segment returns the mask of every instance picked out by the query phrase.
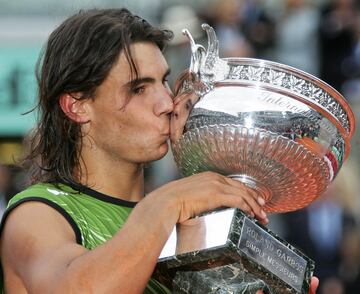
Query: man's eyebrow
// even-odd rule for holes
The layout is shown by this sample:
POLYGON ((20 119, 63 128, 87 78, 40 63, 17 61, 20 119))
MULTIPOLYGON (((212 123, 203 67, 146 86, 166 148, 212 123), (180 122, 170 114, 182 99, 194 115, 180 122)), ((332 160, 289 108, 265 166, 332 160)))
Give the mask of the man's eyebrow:
POLYGON ((155 81, 155 79, 150 77, 143 77, 141 78, 137 78, 130 81, 125 84, 124 87, 129 88, 134 88, 141 84, 146 83, 154 83, 155 81))
MULTIPOLYGON (((139 78, 136 78, 126 83, 124 86, 128 88, 134 88, 139 85, 145 83, 154 83, 155 81, 155 79, 151 77, 143 77, 139 78)), ((163 79, 165 79, 170 73, 170 68, 168 68, 163 76, 162 80, 163 79)))

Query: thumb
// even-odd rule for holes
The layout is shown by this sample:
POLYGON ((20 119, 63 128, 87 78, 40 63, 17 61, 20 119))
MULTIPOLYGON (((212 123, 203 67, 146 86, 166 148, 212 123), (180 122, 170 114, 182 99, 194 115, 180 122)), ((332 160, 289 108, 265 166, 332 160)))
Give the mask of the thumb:
POLYGON ((315 294, 319 284, 319 279, 317 277, 313 277, 311 278, 310 287, 309 294, 315 294))

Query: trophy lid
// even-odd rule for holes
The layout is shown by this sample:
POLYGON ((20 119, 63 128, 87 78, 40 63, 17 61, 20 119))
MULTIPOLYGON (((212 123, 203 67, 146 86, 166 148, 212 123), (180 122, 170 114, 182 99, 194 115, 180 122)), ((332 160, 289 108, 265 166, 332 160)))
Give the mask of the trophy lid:
POLYGON ((183 78, 177 82, 177 87, 191 88, 198 96, 203 96, 211 91, 217 85, 238 82, 246 82, 253 85, 271 88, 270 91, 285 91, 294 98, 312 106, 325 115, 326 114, 341 131, 344 137, 346 137, 350 140, 354 133, 355 129, 355 116, 347 101, 338 91, 328 84, 315 76, 301 70, 284 64, 262 59, 237 57, 223 58, 219 58, 219 42, 213 28, 207 24, 202 24, 202 28, 206 31, 208 38, 208 46, 207 51, 202 45, 196 44, 190 33, 187 29, 183 29, 183 34, 189 38, 192 53, 190 67, 187 74, 192 78, 183 78))

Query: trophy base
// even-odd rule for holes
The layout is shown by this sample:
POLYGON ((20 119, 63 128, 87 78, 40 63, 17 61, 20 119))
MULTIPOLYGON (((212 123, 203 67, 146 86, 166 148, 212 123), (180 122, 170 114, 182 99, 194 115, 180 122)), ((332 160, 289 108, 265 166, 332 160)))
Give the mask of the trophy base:
POLYGON ((187 294, 194 293, 198 294, 221 293, 239 293, 256 294, 258 290, 262 290, 264 294, 277 294, 271 291, 263 281, 246 273, 242 270, 242 265, 238 263, 226 265, 199 271, 178 271, 172 281, 173 288, 172 289, 172 293, 179 294, 187 294))
POLYGON ((176 249, 172 252, 167 249, 167 253, 161 255, 155 273, 155 277, 171 289, 175 293, 256 293, 260 288, 266 293, 309 293, 310 281, 315 266, 314 262, 288 243, 277 236, 255 220, 250 218, 238 209, 227 209, 215 212, 199 217, 204 219, 202 223, 207 227, 201 231, 205 232, 203 246, 188 252, 176 254, 176 249), (212 240, 217 237, 217 241, 212 240), (219 232, 219 223, 221 228, 219 232), (225 234, 225 238, 221 236, 225 234))

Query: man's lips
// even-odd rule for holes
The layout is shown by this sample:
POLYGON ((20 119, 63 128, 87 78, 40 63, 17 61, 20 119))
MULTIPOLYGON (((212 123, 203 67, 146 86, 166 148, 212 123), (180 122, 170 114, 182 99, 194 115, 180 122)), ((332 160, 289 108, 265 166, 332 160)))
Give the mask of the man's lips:
POLYGON ((161 132, 160 130, 160 134, 164 136, 170 136, 170 132, 171 134, 170 129, 169 127, 165 127, 167 128, 163 128, 161 132))

